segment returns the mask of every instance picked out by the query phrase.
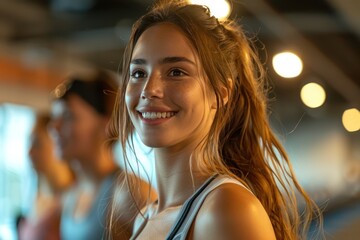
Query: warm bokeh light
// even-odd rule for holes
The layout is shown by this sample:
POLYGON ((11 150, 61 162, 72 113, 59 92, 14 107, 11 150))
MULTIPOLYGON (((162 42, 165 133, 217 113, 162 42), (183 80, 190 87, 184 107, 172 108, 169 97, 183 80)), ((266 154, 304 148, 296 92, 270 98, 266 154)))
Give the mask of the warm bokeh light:
POLYGON ((273 67, 276 73, 282 77, 287 78, 293 78, 298 76, 302 73, 303 65, 301 60, 296 54, 289 52, 283 52, 275 55, 272 60, 273 67))
POLYGON ((355 108, 353 108, 345 110, 342 116, 342 121, 343 125, 347 131, 352 132, 354 132, 360 130, 360 112, 359 110, 355 108))
POLYGON ((326 93, 322 86, 316 83, 307 83, 301 90, 301 94, 300 92, 301 99, 305 105, 311 108, 316 108, 322 106, 325 101, 326 97, 326 93))
POLYGON ((211 14, 213 15, 220 20, 223 20, 227 18, 230 14, 231 9, 229 4, 228 1, 224 0, 189 0, 190 3, 194 4, 203 5, 207 6, 210 10, 211 14))

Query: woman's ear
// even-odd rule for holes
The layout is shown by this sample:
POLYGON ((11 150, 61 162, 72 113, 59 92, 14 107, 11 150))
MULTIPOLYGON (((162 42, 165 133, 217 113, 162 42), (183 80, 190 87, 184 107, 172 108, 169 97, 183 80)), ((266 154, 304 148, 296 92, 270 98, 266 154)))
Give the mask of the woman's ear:
MULTIPOLYGON (((230 78, 228 78, 228 84, 229 88, 224 87, 226 86, 221 86, 220 89, 220 95, 222 99, 224 105, 226 105, 228 102, 230 90, 232 89, 233 83, 232 79, 230 78)), ((217 105, 216 98, 212 105, 212 109, 217 109, 217 105)))

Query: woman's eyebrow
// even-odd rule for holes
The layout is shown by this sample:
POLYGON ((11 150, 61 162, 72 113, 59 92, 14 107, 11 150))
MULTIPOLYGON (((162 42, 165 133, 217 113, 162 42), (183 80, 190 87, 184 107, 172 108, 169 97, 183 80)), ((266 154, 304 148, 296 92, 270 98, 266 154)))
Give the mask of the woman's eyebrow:
POLYGON ((134 59, 132 60, 131 60, 130 64, 143 65, 147 63, 148 62, 144 59, 134 59))
MULTIPOLYGON (((166 57, 160 60, 159 63, 162 64, 172 63, 181 62, 187 62, 194 65, 196 64, 191 60, 185 57, 175 56, 171 57, 166 57)), ((131 60, 130 64, 140 65, 144 65, 148 63, 147 62, 145 59, 139 58, 137 59, 135 59, 131 60)))
POLYGON ((171 57, 166 57, 159 61, 161 65, 162 64, 172 63, 181 62, 187 62, 191 64, 195 65, 195 63, 189 59, 185 57, 175 56, 171 57))

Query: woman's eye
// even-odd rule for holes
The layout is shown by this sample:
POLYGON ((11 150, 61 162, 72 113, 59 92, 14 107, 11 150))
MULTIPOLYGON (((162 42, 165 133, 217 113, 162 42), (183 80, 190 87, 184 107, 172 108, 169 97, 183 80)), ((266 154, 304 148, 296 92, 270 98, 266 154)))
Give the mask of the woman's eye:
POLYGON ((172 76, 183 76, 186 74, 184 72, 178 69, 175 69, 171 70, 169 75, 172 76))
POLYGON ((132 74, 131 72, 131 77, 136 78, 142 78, 146 77, 146 76, 145 72, 138 70, 136 72, 135 70, 132 74))

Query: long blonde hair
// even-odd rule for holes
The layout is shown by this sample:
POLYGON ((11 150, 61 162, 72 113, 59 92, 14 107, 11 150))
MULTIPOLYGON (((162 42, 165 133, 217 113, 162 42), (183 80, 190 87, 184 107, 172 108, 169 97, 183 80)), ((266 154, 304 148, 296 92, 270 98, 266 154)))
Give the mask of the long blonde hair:
POLYGON ((264 86, 265 75, 263 67, 251 43, 237 23, 229 21, 221 22, 210 14, 209 10, 203 6, 186 4, 182 1, 160 1, 146 14, 134 24, 130 40, 125 51, 123 60, 121 89, 118 94, 112 125, 112 136, 119 139, 124 149, 125 159, 127 145, 132 142, 132 137, 134 129, 125 105, 125 92, 129 77, 129 66, 134 46, 143 32, 151 26, 164 22, 169 22, 178 26, 189 40, 196 51, 206 74, 207 84, 216 96, 218 105, 216 115, 207 138, 201 143, 202 155, 196 163, 204 172, 226 174, 238 179, 248 186, 262 203, 271 220, 277 239, 305 239, 311 222, 316 217, 321 225, 321 214, 317 207, 300 186, 294 175, 289 159, 284 149, 272 131, 268 120, 266 90, 264 86), (301 196, 306 206, 303 214, 298 214, 298 203, 295 195, 301 196), (228 94, 228 103, 223 102, 222 93, 225 88, 228 94))

